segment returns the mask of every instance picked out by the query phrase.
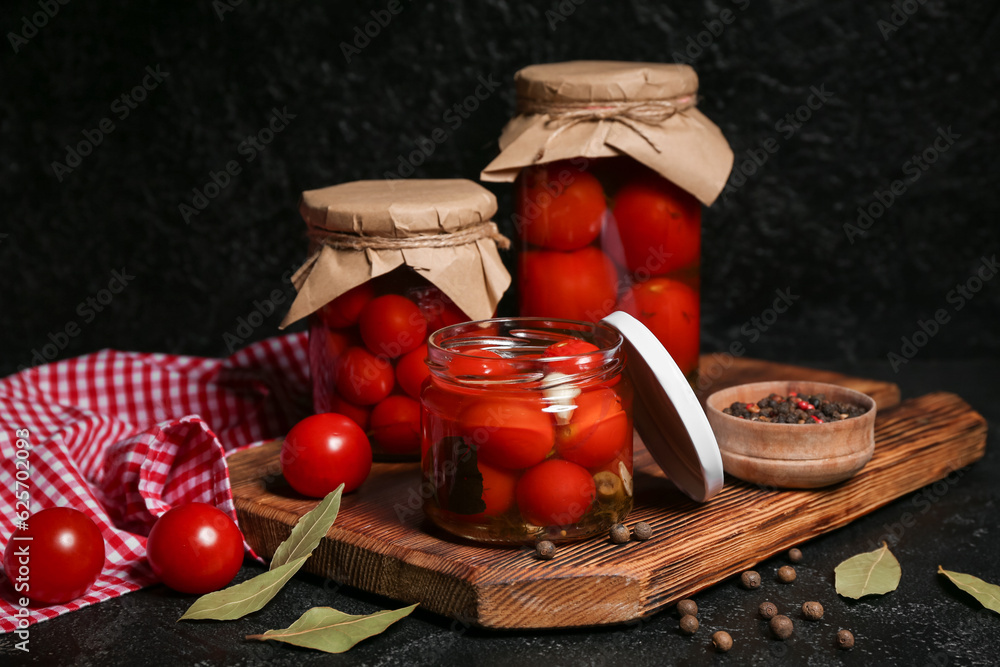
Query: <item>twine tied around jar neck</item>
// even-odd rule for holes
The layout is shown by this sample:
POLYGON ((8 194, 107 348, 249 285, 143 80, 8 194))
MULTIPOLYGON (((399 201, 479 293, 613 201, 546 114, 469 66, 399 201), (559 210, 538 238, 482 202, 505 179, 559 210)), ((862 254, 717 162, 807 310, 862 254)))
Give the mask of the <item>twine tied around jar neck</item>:
POLYGON ((556 130, 549 138, 550 140, 565 130, 581 122, 610 120, 627 125, 648 143, 656 152, 661 152, 659 148, 643 129, 643 125, 648 126, 659 125, 677 114, 696 106, 697 95, 692 94, 674 98, 628 102, 584 102, 574 103, 541 101, 528 98, 518 100, 518 113, 523 115, 544 114, 550 116, 545 126, 556 126, 556 130))
POLYGON ((307 233, 310 240, 320 246, 312 253, 313 257, 317 256, 324 246, 337 250, 399 250, 417 248, 433 248, 454 247, 470 244, 482 239, 489 239, 495 242, 500 249, 508 249, 512 243, 508 238, 499 233, 497 225, 491 220, 470 225, 452 232, 437 234, 421 234, 405 237, 374 236, 361 234, 337 232, 317 227, 310 227, 307 233))

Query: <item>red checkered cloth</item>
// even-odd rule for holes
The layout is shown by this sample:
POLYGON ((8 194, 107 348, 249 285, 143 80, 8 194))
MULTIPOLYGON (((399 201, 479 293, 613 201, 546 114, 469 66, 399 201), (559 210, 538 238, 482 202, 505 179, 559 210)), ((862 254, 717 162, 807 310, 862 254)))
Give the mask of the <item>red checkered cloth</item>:
MULTIPOLYGON (((27 622, 35 623, 157 583, 145 559, 145 538, 157 518, 174 505, 196 502, 212 503, 236 519, 225 455, 234 449, 280 436, 310 410, 306 333, 276 337, 249 346, 225 360, 107 350, 31 369, 0 379, 0 550, 16 528, 16 494, 28 486, 32 513, 58 505, 85 511, 100 528, 106 542, 106 563, 98 580, 84 596, 64 605, 28 608, 27 622), (18 431, 27 429, 30 445, 28 478, 18 487, 16 460, 18 431)), ((19 597, 10 582, 0 580, 0 632, 8 633, 18 628, 19 597)))

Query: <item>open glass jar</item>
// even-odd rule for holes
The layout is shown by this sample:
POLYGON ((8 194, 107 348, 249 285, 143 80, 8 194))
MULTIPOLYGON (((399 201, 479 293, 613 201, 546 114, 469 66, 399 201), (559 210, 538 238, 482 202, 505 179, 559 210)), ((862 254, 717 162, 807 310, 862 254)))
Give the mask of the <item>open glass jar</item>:
POLYGON ((632 508, 633 385, 624 372, 625 356, 622 334, 606 324, 536 318, 510 318, 458 324, 437 331, 428 340, 428 365, 432 375, 421 392, 422 470, 426 490, 425 513, 439 526, 458 536, 479 541, 510 544, 527 543, 542 539, 566 541, 604 533, 614 524, 623 520, 632 508))
POLYGON ((694 381, 699 357, 700 311, 701 204, 710 205, 722 191, 732 167, 733 153, 718 128, 697 109, 698 77, 690 66, 678 64, 581 61, 529 66, 516 73, 517 115, 504 129, 500 139, 501 153, 480 175, 485 181, 516 181, 515 225, 521 244, 518 280, 520 315, 598 321, 616 309, 635 315, 662 342, 689 380, 694 381))

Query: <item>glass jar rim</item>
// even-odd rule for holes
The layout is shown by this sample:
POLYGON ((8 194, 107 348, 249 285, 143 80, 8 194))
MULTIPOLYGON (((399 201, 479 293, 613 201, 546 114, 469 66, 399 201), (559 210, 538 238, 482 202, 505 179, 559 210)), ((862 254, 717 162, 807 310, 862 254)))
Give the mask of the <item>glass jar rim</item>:
MULTIPOLYGON (((475 349, 515 348, 515 345, 504 345, 503 341, 510 340, 511 336, 499 334, 499 330, 515 331, 525 330, 525 333, 540 334, 536 339, 549 345, 564 340, 587 340, 580 336, 572 336, 573 332, 588 333, 602 337, 592 343, 599 349, 580 353, 555 356, 544 356, 518 360, 517 356, 501 357, 510 363, 529 365, 540 368, 547 364, 570 361, 583 357, 600 356, 607 360, 615 360, 619 362, 614 368, 619 368, 624 361, 624 338, 617 329, 602 322, 586 322, 577 320, 541 317, 501 317, 454 324, 439 329, 428 336, 428 366, 435 375, 442 376, 442 370, 439 364, 431 363, 441 361, 440 357, 447 355, 447 360, 465 359, 482 363, 484 357, 456 350, 442 344, 448 341, 479 341, 483 343, 495 342, 496 346, 482 344, 475 349), (475 332, 475 328, 485 330, 481 337, 460 334, 475 332), (489 330, 494 325, 498 331, 491 334, 489 330), (543 335, 549 329, 553 333, 548 336, 543 335)), ((492 382, 510 382, 513 378, 507 376, 491 378, 492 382)), ((516 378, 528 381, 526 374, 515 374, 516 378)), ((605 373, 613 368, 604 368, 605 373)))

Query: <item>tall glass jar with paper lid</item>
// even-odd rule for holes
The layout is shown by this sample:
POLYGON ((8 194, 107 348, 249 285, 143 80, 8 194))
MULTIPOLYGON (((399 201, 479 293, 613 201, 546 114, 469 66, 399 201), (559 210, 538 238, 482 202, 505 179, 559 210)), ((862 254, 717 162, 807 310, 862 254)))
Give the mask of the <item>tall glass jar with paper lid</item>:
POLYGON ((359 181, 303 192, 299 209, 308 227, 309 256, 293 278, 298 293, 281 327, 309 316, 309 356, 315 413, 336 412, 351 418, 367 432, 376 460, 418 460, 420 456, 420 390, 430 373, 426 364, 428 336, 441 327, 466 321, 491 317, 511 280, 500 259, 498 248, 510 245, 491 220, 497 208, 493 194, 469 180, 359 181))
POLYGON ((530 66, 516 73, 517 115, 506 125, 500 139, 501 154, 482 171, 483 181, 515 181, 515 225, 520 244, 518 282, 520 315, 596 321, 616 309, 633 314, 655 334, 691 382, 696 378, 699 354, 700 314, 701 207, 711 205, 726 184, 734 156, 719 128, 697 109, 698 77, 688 65, 597 61, 578 61, 530 66))

